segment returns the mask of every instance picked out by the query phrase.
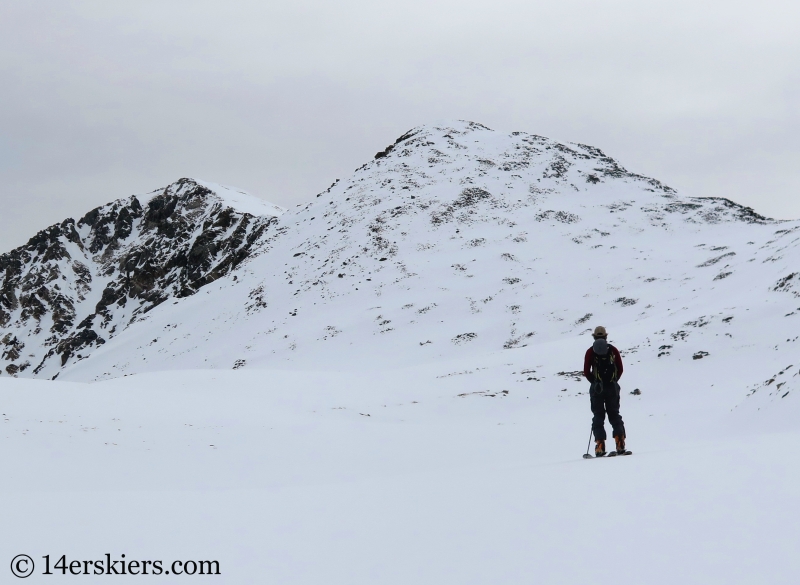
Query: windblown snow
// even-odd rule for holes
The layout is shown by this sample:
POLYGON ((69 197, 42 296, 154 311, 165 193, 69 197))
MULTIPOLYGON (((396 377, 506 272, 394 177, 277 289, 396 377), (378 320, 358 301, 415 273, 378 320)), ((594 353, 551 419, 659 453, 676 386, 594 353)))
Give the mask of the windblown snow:
MULTIPOLYGON (((5 477, 2 490, 49 489, 47 511, 68 527, 83 503, 112 509, 118 490, 135 490, 119 525, 99 519, 83 536, 76 556, 108 553, 99 533, 120 534, 112 547, 149 554, 222 555, 229 570, 221 582, 276 582, 419 583, 675 583, 791 583, 799 576, 794 450, 798 437, 800 282, 800 221, 774 221, 727 199, 686 197, 654 179, 633 173, 597 148, 520 132, 502 133, 468 121, 416 127, 308 203, 287 211, 235 189, 187 178, 150 194, 121 199, 42 231, 23 246, 0 257, 0 355, 5 469, 19 470, 33 459, 36 468, 5 477), (611 461, 582 461, 590 423, 588 386, 579 371, 595 325, 605 325, 625 362, 622 409, 634 457, 611 461), (153 509, 165 522, 161 535, 134 520, 134 509, 153 509), (101 466, 105 473, 81 475, 69 462, 101 466), (69 494, 86 489, 103 491, 100 497, 69 494)), ((26 525, 23 512, 9 512, 22 544, 50 555, 67 540, 66 527, 36 543, 48 520, 26 525)))

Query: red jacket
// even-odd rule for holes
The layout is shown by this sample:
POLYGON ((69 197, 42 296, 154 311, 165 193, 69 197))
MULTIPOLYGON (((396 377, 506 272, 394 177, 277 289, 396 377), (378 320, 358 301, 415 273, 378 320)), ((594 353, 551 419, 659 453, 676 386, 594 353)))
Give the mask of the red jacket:
MULTIPOLYGON (((594 377, 592 369, 594 358, 594 352, 592 347, 590 347, 585 354, 584 365, 584 375, 589 382, 594 382, 594 377)), ((616 365, 617 373, 617 379, 621 378, 623 371, 623 366, 620 353, 615 346, 609 344, 609 349, 612 353, 616 365)))

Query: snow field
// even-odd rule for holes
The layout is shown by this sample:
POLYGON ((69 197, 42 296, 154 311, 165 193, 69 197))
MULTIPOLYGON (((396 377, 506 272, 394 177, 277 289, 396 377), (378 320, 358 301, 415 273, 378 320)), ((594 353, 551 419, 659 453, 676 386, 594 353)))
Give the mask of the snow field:
MULTIPOLYGON (((622 410, 634 456, 616 460, 583 460, 591 417, 585 383, 551 375, 546 382, 528 381, 520 366, 540 357, 546 367, 564 348, 501 351, 477 361, 452 361, 391 371, 193 371, 144 374, 93 384, 2 379, 0 385, 3 416, 0 484, 6 526, 0 545, 5 554, 66 554, 71 558, 96 558, 107 552, 145 559, 219 559, 223 575, 208 580, 217 583, 531 583, 675 583, 793 583, 799 573, 796 490, 798 475, 794 447, 799 437, 795 401, 754 403, 699 375, 692 383, 671 383, 658 371, 644 371, 629 361, 623 384, 622 410)), ((704 360, 690 360, 687 366, 702 367, 704 360)))
MULTIPOLYGON (((261 214, 248 229, 264 228, 242 262, 188 296, 175 296, 179 270, 151 291, 167 295, 160 304, 125 293, 95 325, 106 343, 86 345, 37 373, 34 366, 0 375, 0 477, 3 559, 22 553, 95 560, 106 553, 135 559, 218 559, 223 570, 213 583, 454 583, 743 583, 797 583, 799 575, 796 495, 800 387, 797 222, 774 222, 727 201, 682 197, 656 181, 628 172, 597 149, 520 133, 502 135, 470 122, 420 127, 308 204, 283 212, 231 188, 183 179, 164 191, 208 187, 174 218, 161 219, 159 237, 139 219, 133 236, 92 257, 61 235, 63 250, 93 266, 84 283, 68 266, 28 252, 18 292, 42 294, 29 283, 52 272, 75 301, 77 324, 93 311, 122 250, 170 255, 177 240, 194 241, 208 225, 233 212, 238 218, 208 243, 209 274, 232 258, 232 231, 243 211, 261 214), (632 458, 583 461, 591 420, 587 385, 578 372, 593 326, 605 325, 624 359, 622 407, 632 458)), ((59 335, 50 338, 53 313, 24 317, 19 306, 4 330, 4 361, 37 363, 59 335)))

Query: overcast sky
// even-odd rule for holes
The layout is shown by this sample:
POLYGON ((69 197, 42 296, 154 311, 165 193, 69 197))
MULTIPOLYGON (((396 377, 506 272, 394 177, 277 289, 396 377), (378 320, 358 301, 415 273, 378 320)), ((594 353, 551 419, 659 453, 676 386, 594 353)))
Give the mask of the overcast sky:
POLYGON ((345 177, 409 128, 447 118, 469 119, 503 131, 519 130, 598 146, 632 171, 658 178, 688 195, 728 197, 773 217, 800 219, 800 4, 795 0, 677 0, 663 1, 623 0, 394 0, 122 1, 0 0, 0 252, 22 244, 39 229, 117 198, 159 188, 185 175, 236 186, 285 207, 309 200, 337 178, 345 177))

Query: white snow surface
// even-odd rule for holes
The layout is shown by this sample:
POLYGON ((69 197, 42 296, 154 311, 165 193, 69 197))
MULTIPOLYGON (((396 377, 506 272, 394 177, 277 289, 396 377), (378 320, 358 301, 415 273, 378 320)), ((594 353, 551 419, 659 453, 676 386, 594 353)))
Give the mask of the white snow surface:
POLYGON ((205 187, 214 192, 221 202, 227 206, 252 215, 261 216, 281 216, 286 210, 282 207, 278 206, 239 189, 211 182, 195 179, 196 183, 205 187))
POLYGON ((799 223, 771 221, 725 200, 683 197, 657 181, 629 173, 598 149, 520 133, 504 134, 464 121, 415 128, 381 156, 304 205, 285 212, 264 236, 260 249, 234 271, 185 298, 167 300, 51 381, 0 377, 0 460, 4 526, 0 546, 7 560, 19 553, 89 559, 218 559, 222 575, 193 579, 217 583, 796 583, 800 576, 796 447, 800 434, 800 361, 797 357, 799 223), (623 356, 622 406, 632 457, 583 461, 590 425, 588 383, 579 376, 592 327, 603 324, 623 356))
MULTIPOLYGON (((705 371, 690 380, 648 374, 632 364, 621 406, 634 456, 605 460, 584 460, 590 413, 584 384, 564 382, 569 392, 561 393, 558 385, 525 383, 501 353, 474 363, 467 360, 406 369, 365 372, 263 370, 158 372, 90 384, 2 378, 0 385, 3 414, 1 464, 3 572, 15 554, 84 560, 112 557, 145 560, 218 560, 222 575, 197 582, 336 584, 635 583, 671 585, 675 583, 791 584, 800 573, 797 495, 797 401, 783 401, 782 408, 737 408, 737 392, 705 371), (479 394, 504 385, 508 395, 479 394), (639 397, 626 392, 637 383, 644 389, 639 397)), ((55 579, 38 574, 27 582, 44 583, 55 579)), ((188 579, 163 576, 157 580, 170 583, 188 579)))

